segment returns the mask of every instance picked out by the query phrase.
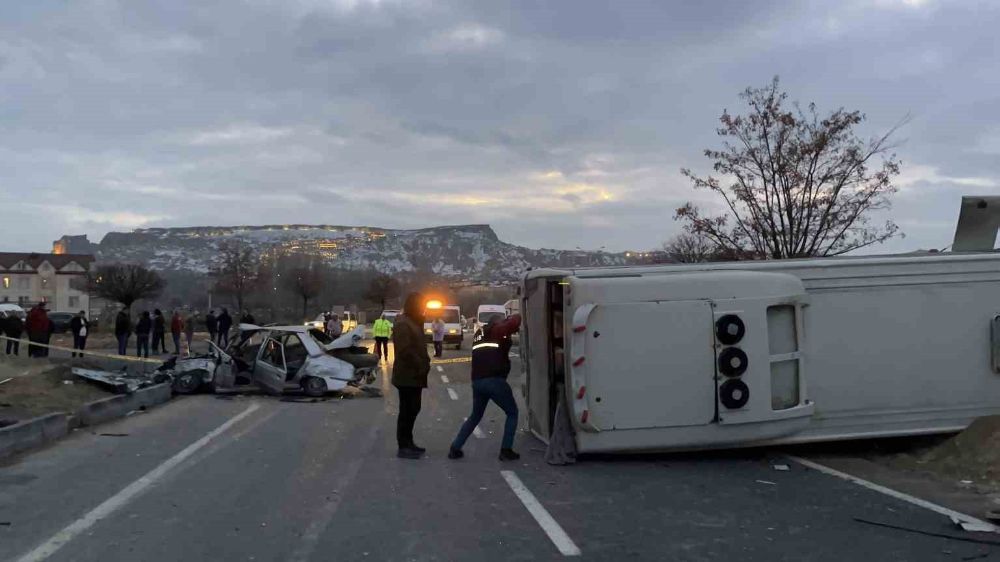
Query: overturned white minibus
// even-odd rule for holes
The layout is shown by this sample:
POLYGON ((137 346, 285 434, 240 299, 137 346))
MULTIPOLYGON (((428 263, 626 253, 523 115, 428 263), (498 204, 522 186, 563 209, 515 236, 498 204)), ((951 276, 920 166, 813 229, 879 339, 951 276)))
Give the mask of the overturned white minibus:
POLYGON ((578 452, 699 449, 958 431, 980 416, 1000 414, 1000 332, 996 326, 1000 305, 1000 254, 995 253, 937 254, 588 269, 543 269, 526 272, 519 291, 524 318, 521 347, 530 430, 548 442, 559 402, 568 413, 578 452))

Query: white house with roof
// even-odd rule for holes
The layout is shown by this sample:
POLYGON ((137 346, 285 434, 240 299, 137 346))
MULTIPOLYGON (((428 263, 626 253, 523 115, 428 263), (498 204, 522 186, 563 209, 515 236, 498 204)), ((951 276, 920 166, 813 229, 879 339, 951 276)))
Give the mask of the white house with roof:
POLYGON ((43 301, 47 303, 49 310, 72 312, 83 310, 89 311, 90 299, 84 288, 85 275, 92 268, 95 256, 80 254, 0 253, 0 303, 14 303, 26 308, 43 301))

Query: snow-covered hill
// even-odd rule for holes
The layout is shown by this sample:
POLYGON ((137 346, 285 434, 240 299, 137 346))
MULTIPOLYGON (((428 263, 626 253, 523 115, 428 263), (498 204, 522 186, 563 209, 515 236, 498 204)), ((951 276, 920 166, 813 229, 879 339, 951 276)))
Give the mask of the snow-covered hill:
POLYGON ((232 241, 240 241, 250 245, 262 254, 303 253, 319 256, 332 266, 347 269, 372 269, 387 273, 426 271, 452 278, 475 282, 497 282, 514 280, 529 267, 619 265, 626 264, 626 254, 618 253, 530 249, 502 242, 488 225, 447 226, 413 230, 396 230, 362 227, 296 225, 272 226, 201 227, 140 229, 129 233, 110 232, 93 249, 100 261, 125 261, 142 263, 156 270, 207 273, 217 266, 219 244, 232 241))

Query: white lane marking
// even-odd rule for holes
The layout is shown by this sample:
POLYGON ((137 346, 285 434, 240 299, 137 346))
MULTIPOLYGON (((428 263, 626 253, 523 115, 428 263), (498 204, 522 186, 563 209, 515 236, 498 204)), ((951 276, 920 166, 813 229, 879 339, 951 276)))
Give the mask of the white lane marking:
POLYGON ((449 397, 453 400, 458 400, 458 396, 456 392, 452 388, 448 388, 447 390, 449 397))
POLYGON ((442 366, 438 365, 437 364, 436 368, 438 372, 444 372, 444 370, 442 366))
POLYGON ((554 544, 561 554, 565 556, 581 556, 581 551, 561 527, 528 489, 513 471, 499 471, 515 494, 554 544))
POLYGON ((804 466, 847 481, 911 504, 918 506, 959 521, 988 526, 994 532, 999 532, 1000 528, 987 522, 933 503, 854 476, 806 459, 789 455, 789 459, 804 466))
MULTIPOLYGON (((485 433, 480 429, 478 425, 474 428, 473 433, 473 435, 476 437, 481 439, 486 437, 485 433)), ((463 421, 467 421, 469 419, 464 417, 463 421)))
POLYGON ((441 375, 441 379, 443 383, 448 384, 450 381, 448 377, 444 375, 441 375))
POLYGON ((223 433, 258 409, 260 404, 255 403, 167 460, 57 533, 30 552, 19 558, 17 562, 37 562, 45 559, 53 554, 75 537, 87 530, 100 520, 107 517, 126 504, 174 468, 206 445, 213 439, 223 433))

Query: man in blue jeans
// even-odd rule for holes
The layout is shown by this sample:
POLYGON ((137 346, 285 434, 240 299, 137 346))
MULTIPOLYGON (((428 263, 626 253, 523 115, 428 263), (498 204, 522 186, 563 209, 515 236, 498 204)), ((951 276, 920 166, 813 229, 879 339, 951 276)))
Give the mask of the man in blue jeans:
POLYGON ((503 461, 517 460, 521 457, 512 449, 518 422, 518 408, 510 386, 507 381, 511 366, 509 356, 511 345, 510 336, 520 328, 521 316, 516 314, 500 321, 490 321, 476 337, 472 349, 471 374, 473 393, 473 405, 472 412, 461 428, 452 444, 448 455, 449 459, 458 459, 463 457, 462 447, 481 421, 490 400, 497 404, 506 414, 504 432, 499 459, 503 461))

